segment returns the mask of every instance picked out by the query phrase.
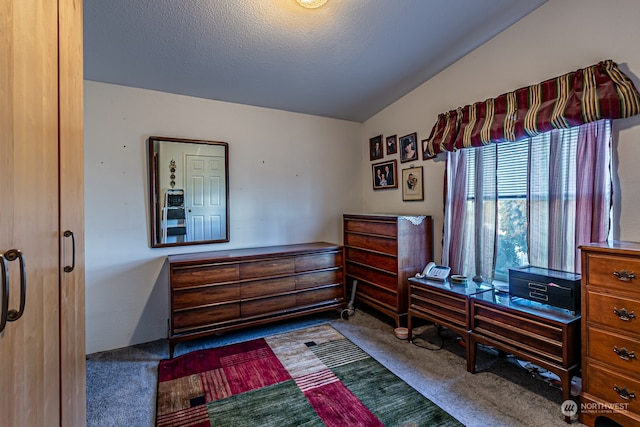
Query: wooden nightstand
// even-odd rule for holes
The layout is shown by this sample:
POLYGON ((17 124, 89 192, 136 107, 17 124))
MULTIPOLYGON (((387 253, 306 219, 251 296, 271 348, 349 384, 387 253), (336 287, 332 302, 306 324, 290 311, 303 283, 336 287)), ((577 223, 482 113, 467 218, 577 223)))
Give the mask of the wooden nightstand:
POLYGON ((581 315, 573 315, 570 311, 553 307, 521 298, 511 297, 505 293, 494 291, 474 295, 471 299, 470 321, 471 327, 469 349, 471 372, 475 373, 475 361, 478 342, 525 360, 529 361, 558 375, 561 381, 564 401, 571 399, 571 379, 580 370, 580 335, 581 315))
MULTIPOLYGON (((442 282, 413 278, 409 278, 410 287, 409 292, 408 325, 408 337, 412 342, 412 318, 421 318, 454 331, 468 343, 470 329, 470 296, 484 292, 494 289, 486 285, 479 285, 473 282, 465 284, 453 284, 447 281, 442 282)), ((467 370, 471 372, 469 352, 470 345, 467 345, 467 370)))

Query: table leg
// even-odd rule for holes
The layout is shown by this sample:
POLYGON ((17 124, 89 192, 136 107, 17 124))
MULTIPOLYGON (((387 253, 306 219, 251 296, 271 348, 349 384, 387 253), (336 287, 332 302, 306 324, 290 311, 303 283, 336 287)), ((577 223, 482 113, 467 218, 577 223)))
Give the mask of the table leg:
POLYGON ((408 337, 408 341, 409 343, 413 343, 412 326, 412 317, 409 313, 407 316, 407 323, 408 337))
MULTIPOLYGON (((466 367, 468 372, 472 372, 474 371, 474 367, 472 366, 471 355, 471 348, 472 346, 470 342, 470 333, 466 333, 466 335, 461 335, 464 341, 466 356, 466 361, 467 365, 466 367)), ((475 359, 475 352, 473 356, 475 359)))
POLYGON ((475 375, 476 359, 477 347, 477 343, 474 338, 472 333, 469 333, 467 339, 466 347, 467 367, 467 371, 475 375))

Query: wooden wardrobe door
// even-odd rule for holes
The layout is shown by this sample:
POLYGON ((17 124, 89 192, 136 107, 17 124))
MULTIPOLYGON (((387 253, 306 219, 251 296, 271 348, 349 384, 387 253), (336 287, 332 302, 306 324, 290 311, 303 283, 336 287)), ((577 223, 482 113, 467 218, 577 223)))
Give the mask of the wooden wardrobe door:
POLYGON ((61 361, 60 366, 61 388, 61 426, 83 426, 86 422, 86 355, 85 332, 85 280, 84 257, 84 195, 83 58, 83 0, 58 0, 59 14, 59 93, 60 213, 61 255, 60 282, 60 325, 61 361))
POLYGON ((83 426, 86 422, 86 355, 85 332, 85 281, 84 258, 84 184, 83 71, 83 13, 82 0, 58 0, 59 8, 59 87, 60 169, 60 231, 61 235, 60 324, 61 362, 60 366, 61 386, 61 426, 83 426))
MULTIPOLYGON (((10 426, 54 426, 60 423, 59 253, 58 152, 58 8, 56 0, 11 0, 0 3, 0 55, 0 136, 1 140, 0 171, 2 179, 0 186, 0 252, 15 249, 22 251, 26 268, 26 305, 22 317, 7 324, 0 336, 0 424, 10 426)), ((17 260, 9 262, 10 298, 9 309, 18 309, 20 300, 20 275, 17 260)))

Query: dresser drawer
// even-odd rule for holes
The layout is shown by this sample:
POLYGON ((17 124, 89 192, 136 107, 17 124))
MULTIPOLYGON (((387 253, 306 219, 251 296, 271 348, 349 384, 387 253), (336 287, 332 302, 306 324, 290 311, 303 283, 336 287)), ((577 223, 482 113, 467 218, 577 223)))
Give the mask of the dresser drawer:
POLYGON ((194 267, 177 267, 173 269, 171 276, 171 288, 180 288, 208 284, 230 282, 237 281, 239 276, 238 264, 230 263, 232 264, 216 264, 194 267))
POLYGON ((239 272, 240 280, 244 280, 258 278, 273 276, 277 276, 295 273, 295 261, 293 257, 289 258, 280 258, 258 261, 243 263, 239 265, 239 272))
POLYGON ((296 294, 290 294, 286 295, 249 301, 241 303, 241 317, 246 318, 261 315, 276 313, 296 307, 296 294))
POLYGON ((466 308, 467 301, 465 297, 446 293, 441 291, 435 292, 423 286, 411 285, 411 294, 410 308, 415 311, 428 313, 430 316, 439 318, 461 328, 468 329, 467 313, 466 308))
POLYGON ((344 224, 344 232, 353 232, 371 234, 386 236, 394 238, 397 236, 397 226, 396 222, 388 222, 370 221, 347 219, 345 217, 344 224))
POLYGON ((323 253, 296 257, 295 262, 295 272, 303 272, 342 266, 343 261, 342 258, 342 252, 335 252, 333 253, 323 253))
POLYGON ((223 304, 181 311, 174 311, 172 315, 172 330, 174 334, 177 334, 223 322, 233 320, 238 318, 240 314, 240 303, 236 302, 235 303, 223 304))
POLYGON ((251 281, 242 283, 240 292, 242 300, 252 298, 275 295, 286 292, 290 292, 295 290, 295 277, 292 276, 286 277, 251 281))
POLYGON ((363 248, 371 251, 375 251, 393 255, 397 255, 397 240, 389 238, 367 235, 345 233, 344 240, 345 238, 345 246, 363 248))
POLYGON ((314 289, 296 294, 296 305, 301 307, 318 304, 336 301, 343 298, 342 292, 342 288, 338 286, 330 286, 319 289, 314 289))
POLYGON ((346 258, 349 260, 360 264, 373 266, 380 269, 392 272, 397 272, 398 268, 398 260, 396 256, 377 253, 355 248, 346 248, 346 258))
POLYGON ((220 285, 216 285, 192 289, 174 290, 172 293, 172 310, 178 310, 202 306, 225 302, 237 302, 240 298, 240 286, 237 284, 220 285))
POLYGON ((332 284, 343 284, 343 276, 342 269, 334 269, 336 270, 331 270, 308 273, 297 275, 295 281, 295 288, 299 290, 312 288, 332 284))
POLYGON ((586 370, 586 375, 588 379, 587 393, 595 393, 602 400, 609 403, 616 403, 627 404, 626 409, 637 414, 640 414, 640 382, 627 376, 623 372, 615 370, 611 370, 599 365, 592 364, 588 364, 586 370), (637 397, 629 397, 633 394, 637 397), (626 399, 621 396, 628 396, 626 399))
POLYGON ((640 342, 629 337, 615 333, 607 332, 591 326, 587 331, 587 356, 627 372, 637 372, 636 376, 640 376, 640 342))
POLYGON ((473 300, 472 307, 472 328, 474 333, 483 335, 504 343, 514 348, 547 360, 556 364, 565 366, 572 361, 564 360, 563 341, 566 333, 564 328, 549 321, 543 322, 535 318, 531 318, 523 313, 510 310, 473 300))
POLYGON ((640 334, 640 304, 640 300, 627 298, 623 298, 596 292, 588 292, 587 296, 588 302, 587 306, 588 314, 588 321, 610 327, 616 330, 636 333, 640 334))
POLYGON ((390 307, 394 307, 398 305, 398 295, 396 291, 394 291, 378 287, 369 283, 360 280, 357 285, 356 298, 358 300, 362 298, 363 301, 371 300, 390 307))
POLYGON ((391 290, 396 290, 398 286, 398 278, 396 274, 391 273, 348 262, 346 268, 346 275, 354 278, 376 284, 391 290))
POLYGON ((637 293, 640 297, 640 278, 628 278, 628 280, 621 280, 616 273, 624 278, 632 273, 640 277, 640 259, 621 256, 612 256, 597 254, 588 254, 588 285, 602 286, 612 290, 618 290, 637 293))

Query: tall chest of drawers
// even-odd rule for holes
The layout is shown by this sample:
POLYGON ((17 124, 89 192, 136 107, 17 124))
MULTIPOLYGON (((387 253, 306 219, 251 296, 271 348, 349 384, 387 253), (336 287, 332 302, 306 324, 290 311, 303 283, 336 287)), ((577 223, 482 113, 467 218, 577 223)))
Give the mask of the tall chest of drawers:
POLYGON ((347 284, 353 286, 353 280, 357 280, 356 291, 356 301, 375 309, 394 319, 398 326, 406 320, 408 305, 408 278, 421 271, 427 263, 433 260, 433 225, 431 216, 413 216, 370 214, 343 214, 343 225, 347 284))
POLYGON ((171 358, 178 342, 202 337, 229 330, 267 323, 313 313, 343 308, 345 304, 345 294, 343 268, 343 247, 328 243, 317 242, 302 244, 173 255, 168 256, 170 289, 170 314, 169 341, 171 358))
POLYGON ((640 244, 628 242, 607 242, 582 246, 582 275, 583 355, 582 364, 583 388, 581 396, 580 421, 587 426, 594 426, 599 417, 607 418, 625 426, 640 426, 640 277, 640 244))

